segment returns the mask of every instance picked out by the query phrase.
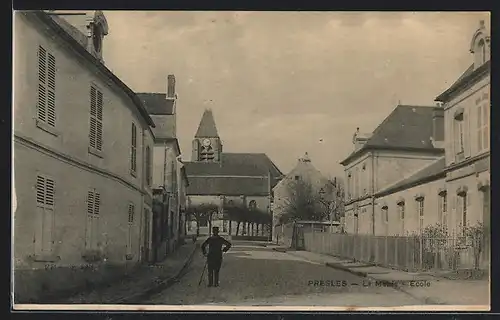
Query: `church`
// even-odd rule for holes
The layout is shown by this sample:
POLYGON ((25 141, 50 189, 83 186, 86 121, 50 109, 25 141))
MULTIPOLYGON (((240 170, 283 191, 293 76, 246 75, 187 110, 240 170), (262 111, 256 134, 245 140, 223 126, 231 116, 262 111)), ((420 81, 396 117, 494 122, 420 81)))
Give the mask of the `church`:
MULTIPOLYGON (((185 163, 186 173, 190 182, 186 191, 188 207, 203 204, 213 204, 222 209, 224 205, 241 205, 267 212, 271 215, 272 189, 280 180, 283 175, 279 169, 265 153, 233 153, 223 152, 223 145, 216 126, 212 109, 206 109, 203 114, 196 133, 192 142, 192 152, 191 161, 185 163)), ((219 226, 221 233, 229 233, 229 222, 224 220, 220 213, 212 219, 212 226, 219 226)), ((205 235, 209 233, 207 221, 200 221, 200 233, 205 235)), ((188 233, 194 233, 196 228, 196 222, 192 221, 188 226, 188 233)))

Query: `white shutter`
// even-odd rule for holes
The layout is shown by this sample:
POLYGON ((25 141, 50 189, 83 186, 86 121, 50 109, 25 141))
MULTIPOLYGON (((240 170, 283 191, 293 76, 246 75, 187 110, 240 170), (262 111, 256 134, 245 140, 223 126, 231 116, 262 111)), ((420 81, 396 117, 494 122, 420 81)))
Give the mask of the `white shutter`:
POLYGON ((470 135, 470 119, 469 112, 470 111, 466 110, 463 115, 463 121, 462 119, 464 126, 463 125, 464 145, 464 154, 465 158, 469 158, 471 155, 471 146, 470 140, 471 142, 470 135))
POLYGON ((483 105, 483 139, 484 149, 489 149, 490 147, 490 136, 489 123, 490 121, 489 116, 490 104, 488 103, 483 105))

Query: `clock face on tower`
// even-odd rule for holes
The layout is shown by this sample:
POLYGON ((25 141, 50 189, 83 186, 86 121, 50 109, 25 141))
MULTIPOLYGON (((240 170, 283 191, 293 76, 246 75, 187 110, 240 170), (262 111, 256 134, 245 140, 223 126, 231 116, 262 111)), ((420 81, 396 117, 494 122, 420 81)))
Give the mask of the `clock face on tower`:
POLYGON ((209 139, 204 139, 202 142, 203 146, 207 147, 211 145, 211 143, 209 139))

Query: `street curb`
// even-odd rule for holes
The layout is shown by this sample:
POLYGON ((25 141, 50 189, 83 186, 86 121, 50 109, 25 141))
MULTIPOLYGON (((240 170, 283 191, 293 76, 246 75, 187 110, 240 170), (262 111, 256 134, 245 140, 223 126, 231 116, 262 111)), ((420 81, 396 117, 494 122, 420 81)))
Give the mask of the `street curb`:
POLYGON ((425 298, 419 297, 411 293, 399 286, 394 286, 392 280, 379 279, 369 276, 367 272, 357 271, 351 269, 340 264, 326 262, 325 265, 332 268, 348 272, 355 275, 362 277, 367 278, 373 281, 378 281, 388 286, 389 287, 404 293, 418 300, 422 301, 427 304, 443 305, 444 303, 437 301, 427 297, 425 298))
POLYGON ((196 243, 193 249, 179 270, 175 275, 162 279, 154 284, 148 289, 146 290, 124 298, 123 297, 111 302, 115 303, 138 303, 138 301, 142 300, 154 294, 158 293, 176 283, 191 263, 197 250, 199 249, 200 245, 199 243, 196 243))

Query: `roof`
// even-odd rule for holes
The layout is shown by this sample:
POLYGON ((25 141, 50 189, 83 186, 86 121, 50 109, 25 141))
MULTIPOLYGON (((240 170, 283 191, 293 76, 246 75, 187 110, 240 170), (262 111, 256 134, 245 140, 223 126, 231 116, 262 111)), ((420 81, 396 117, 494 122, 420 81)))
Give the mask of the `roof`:
POLYGON ((188 176, 189 184, 187 188, 187 195, 224 195, 228 196, 251 195, 255 196, 260 195, 265 196, 269 194, 269 189, 267 177, 258 178, 238 177, 204 177, 188 176))
POLYGON ((174 112, 174 99, 167 99, 167 95, 164 93, 136 93, 136 94, 144 105, 149 114, 156 115, 172 115, 174 112))
POLYGON ((412 187, 423 183, 432 181, 446 176, 444 169, 445 169, 445 157, 441 157, 436 161, 418 171, 409 177, 402 180, 377 193, 377 196, 381 196, 394 193, 398 191, 412 187))
POLYGON ((268 175, 271 174, 271 188, 277 184, 283 175, 282 173, 267 155, 263 153, 222 153, 220 162, 207 163, 201 162, 186 162, 184 163, 189 181, 189 186, 187 190, 187 194, 233 194, 246 195, 253 194, 268 193, 268 175), (225 183, 228 187, 224 186, 225 183))
POLYGON ((219 137, 216 127, 213 114, 211 109, 206 109, 203 114, 199 126, 195 135, 195 138, 207 138, 212 137, 214 138, 219 137))
POLYGON ((472 82, 479 77, 486 73, 490 70, 491 60, 488 60, 482 65, 476 69, 474 69, 474 64, 471 65, 458 79, 455 83, 450 86, 447 90, 442 93, 437 97, 436 97, 435 101, 439 101, 443 102, 448 100, 452 94, 461 88, 472 82))
POLYGON ((431 140, 433 133, 433 111, 437 108, 434 106, 422 106, 398 105, 392 112, 373 132, 371 136, 361 148, 354 152, 341 162, 342 165, 348 163, 351 159, 369 149, 384 149, 389 150, 393 149, 422 150, 443 152, 443 149, 434 147, 431 140))
POLYGON ((83 47, 81 43, 70 34, 58 23, 48 14, 42 11, 31 11, 22 13, 29 17, 36 17, 40 21, 53 30, 53 31, 70 45, 86 59, 96 67, 128 96, 136 107, 141 115, 150 126, 154 127, 155 125, 139 98, 136 95, 130 88, 108 69, 106 66, 83 47))

